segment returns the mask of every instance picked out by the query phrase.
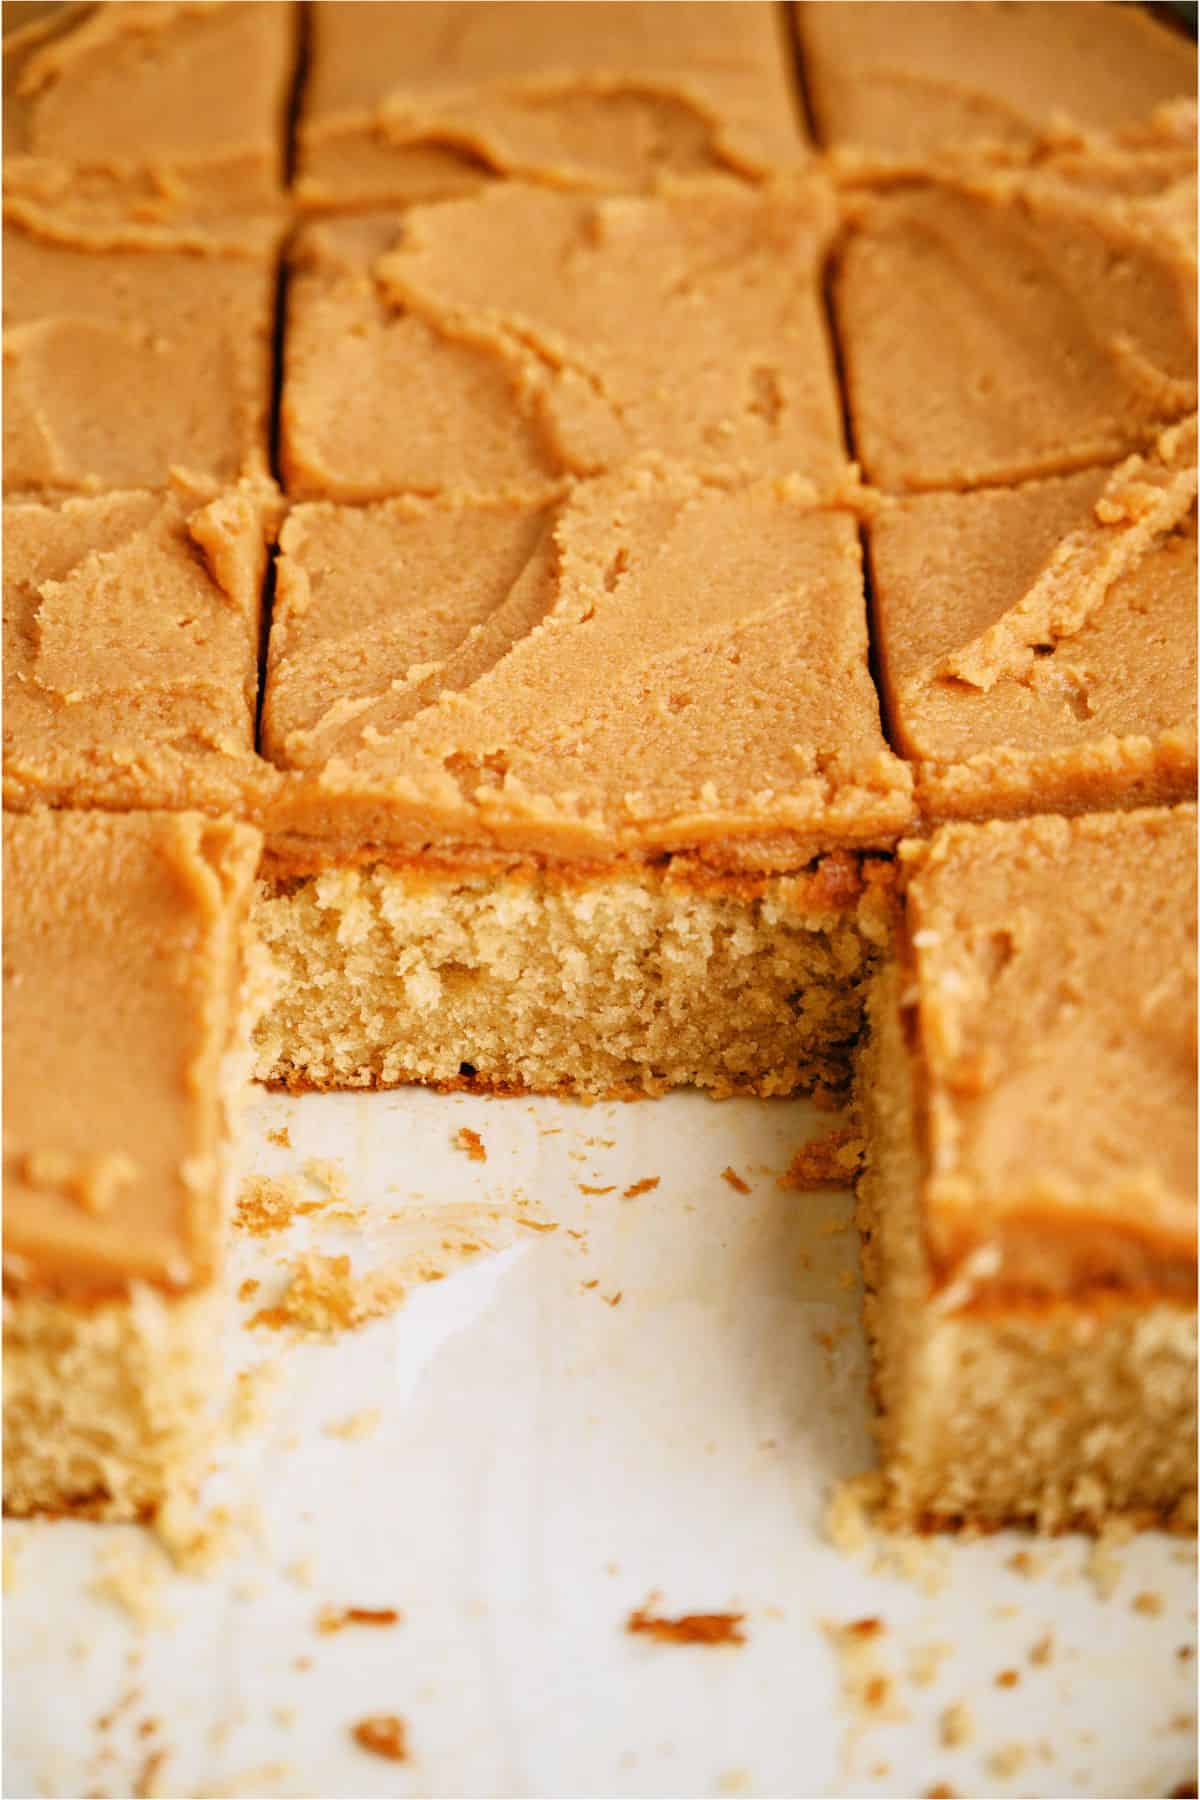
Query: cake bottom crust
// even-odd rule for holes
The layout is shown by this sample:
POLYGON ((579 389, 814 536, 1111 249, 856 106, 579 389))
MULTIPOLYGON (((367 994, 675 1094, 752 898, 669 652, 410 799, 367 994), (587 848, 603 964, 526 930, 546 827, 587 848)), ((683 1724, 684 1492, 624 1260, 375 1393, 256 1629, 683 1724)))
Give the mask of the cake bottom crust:
POLYGON ((868 884, 833 902, 815 896, 813 877, 802 875, 688 885, 657 868, 616 873, 590 880, 558 880, 544 872, 443 872, 381 864, 264 880, 257 905, 257 929, 276 966, 276 999, 257 1029, 257 1078, 289 1089, 383 1087, 416 1082, 443 1089, 621 1098, 658 1095, 678 1085, 697 1086, 716 1096, 844 1090, 861 1019, 863 986, 879 939, 877 891, 868 884))
POLYGON ((889 965, 871 983, 868 1035, 858 1072, 856 1101, 869 1151, 857 1198, 865 1288, 864 1315, 873 1355, 885 1523, 900 1530, 991 1529, 1017 1524, 1044 1531, 1097 1530, 1118 1520, 1194 1528, 1197 1460, 1196 1315, 1194 1307, 1154 1294, 1111 1292, 949 1311, 933 1284, 926 1257, 921 1216, 921 1160, 917 1146, 909 1058, 899 1006, 900 971, 889 965))
POLYGON ((86 1302, 35 1291, 6 1293, 4 1300, 4 1508, 9 1514, 72 1513, 111 1520, 147 1519, 192 1481, 210 1432, 210 1400, 219 1376, 217 1300, 210 1290, 173 1298, 141 1285, 127 1294, 86 1302))

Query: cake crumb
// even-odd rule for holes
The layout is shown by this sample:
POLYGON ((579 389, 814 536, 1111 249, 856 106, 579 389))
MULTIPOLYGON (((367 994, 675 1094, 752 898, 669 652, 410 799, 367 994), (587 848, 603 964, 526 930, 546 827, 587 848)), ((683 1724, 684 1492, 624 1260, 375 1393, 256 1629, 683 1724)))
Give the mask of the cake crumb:
POLYGON ((289 1282, 279 1303, 259 1310, 247 1321, 249 1328, 293 1329, 308 1334, 327 1337, 359 1328, 370 1321, 393 1313, 403 1302, 406 1288, 386 1266, 358 1275, 352 1271, 349 1255, 329 1257, 309 1252, 291 1261, 289 1282))
POLYGON ((1123 1521, 1117 1520, 1103 1526, 1090 1547, 1083 1569, 1100 1600, 1107 1601, 1118 1587, 1124 1564, 1115 1553, 1116 1547, 1129 1541, 1131 1531, 1123 1521))
POLYGON ((1012 1743, 999 1747, 991 1752, 987 1759, 988 1771, 999 1779, 1008 1779, 1020 1773, 1028 1759, 1028 1752, 1024 1744, 1012 1743))
POLYGON ((303 1164, 303 1176, 309 1183, 320 1188, 333 1200, 344 1200, 349 1197, 345 1174, 341 1165, 329 1159, 310 1158, 303 1164))
POLYGON ((245 1177, 238 1194, 234 1215, 235 1227, 253 1236, 264 1237, 288 1230, 295 1218, 319 1210, 320 1202, 299 1200, 295 1183, 258 1175, 245 1177))
POLYGON ((134 1800, 156 1800, 166 1792, 160 1784, 160 1776, 168 1758, 168 1751, 160 1747, 149 1750, 136 1776, 131 1790, 134 1800))
POLYGON ((924 1800, 958 1800, 957 1793, 948 1783, 938 1783, 925 1790, 924 1800))
POLYGON ((825 1528, 830 1541, 834 1547, 849 1554, 864 1550, 870 1542, 873 1517, 882 1497, 882 1478, 873 1471, 840 1481, 834 1486, 825 1515, 825 1528))
POLYGON ((611 1295, 601 1296, 605 1304, 614 1308, 620 1304, 623 1298, 623 1290, 617 1290, 611 1295))
POLYGON ((950 1704, 942 1712, 939 1723, 940 1742, 947 1748, 965 1747, 973 1742, 975 1734, 974 1718, 966 1702, 958 1701, 950 1704))
POLYGON ((913 1647, 909 1655, 908 1677, 911 1684, 918 1687, 927 1687, 934 1684, 944 1661, 952 1654, 952 1645, 941 1640, 913 1647))
POLYGON ((228 1408, 228 1428, 234 1439, 242 1439, 263 1426, 268 1418, 267 1400, 270 1393, 279 1386, 282 1376, 282 1369, 276 1361, 265 1361, 238 1373, 235 1378, 228 1408))
POLYGON ((351 1728, 351 1735, 360 1748, 374 1755, 397 1762, 408 1761, 407 1736, 404 1721, 396 1714, 375 1714, 360 1719, 351 1728))
POLYGON ((622 1195, 623 1199, 632 1199, 656 1189, 660 1184, 661 1177, 647 1177, 636 1181, 624 1190, 622 1195))
POLYGON ((746 1643, 746 1637, 742 1627, 746 1615, 742 1612, 701 1613, 680 1615, 674 1619, 654 1614, 648 1609, 655 1603, 652 1595, 646 1604, 630 1613, 626 1622, 626 1631, 632 1635, 647 1635, 661 1642, 713 1646, 746 1643))
POLYGON ((101 1553, 96 1576, 89 1587, 92 1593, 115 1604, 141 1629, 149 1628, 163 1621, 162 1590, 167 1569, 161 1552, 155 1544, 131 1545, 123 1540, 107 1546, 101 1553))
POLYGON ((266 1134, 267 1141, 279 1147, 289 1149, 293 1148, 289 1127, 285 1125, 279 1128, 269 1129, 266 1134))
POLYGON ((865 1151, 863 1140, 857 1132, 847 1128, 832 1131, 818 1139, 803 1144, 796 1150, 783 1174, 778 1177, 778 1186, 784 1190, 807 1191, 829 1187, 850 1187, 861 1167, 865 1151))
POLYGON ((0 1551, 0 1591, 7 1593, 14 1592, 19 1583, 18 1561, 20 1554, 19 1546, 13 1541, 10 1528, 4 1535, 0 1551))
POLYGON ((751 1190, 750 1184, 737 1174, 731 1166, 727 1166, 721 1173, 721 1178, 732 1188, 740 1194, 749 1194, 751 1190))
POLYGON ((1053 1634, 1048 1631, 1031 1646, 1029 1653, 1029 1660, 1032 1665, 1040 1667, 1049 1665, 1053 1659, 1054 1645, 1053 1634))
POLYGON ((367 1408, 351 1414, 340 1420, 329 1423, 324 1428, 325 1435, 356 1441, 370 1436, 375 1432, 381 1421, 381 1412, 379 1408, 367 1408))
POLYGON ((1027 1550, 1022 1549, 1015 1552, 1006 1559, 1005 1566, 1013 1572, 1029 1578, 1035 1576, 1040 1570, 1040 1562, 1027 1550))
POLYGON ((463 1126, 456 1133, 453 1140, 454 1146, 465 1153, 472 1162, 487 1162, 487 1151, 479 1134, 471 1128, 463 1126))
POLYGON ((328 1604, 318 1612, 316 1627, 321 1635, 331 1635, 351 1626, 365 1626, 379 1628, 393 1626, 401 1621, 402 1616, 396 1608, 336 1607, 328 1604))
POLYGON ((997 1672, 994 1678, 994 1685, 999 1688, 1010 1689, 1018 1685, 1020 1678, 1019 1670, 1012 1668, 1006 1668, 997 1672))
POLYGON ((294 1723, 296 1715, 296 1709, 289 1705, 276 1705, 271 1708, 272 1717, 277 1724, 286 1729, 291 1727, 294 1723))
POLYGON ((261 1284, 259 1280, 253 1277, 242 1280, 237 1290, 237 1298, 241 1301, 248 1301, 253 1295, 259 1291, 261 1284))
POLYGON ((529 1230, 541 1233, 555 1232, 560 1228, 558 1222, 517 1215, 515 1220, 516 1224, 529 1230))
POLYGON ((590 1186, 579 1182, 577 1191, 586 1196, 602 1196, 610 1194, 616 1191, 616 1184, 604 1186, 590 1186))
POLYGON ((312 1557, 294 1558, 285 1566, 283 1572, 286 1578, 294 1584, 306 1588, 312 1588, 315 1576, 315 1569, 312 1557))
POLYGON ((1159 1616, 1164 1610, 1164 1600, 1162 1594, 1156 1591, 1141 1591, 1134 1596, 1131 1605, 1133 1611, 1149 1616, 1159 1616))
POLYGON ((909 1716, 897 1697, 895 1680, 879 1657, 878 1643, 885 1634, 884 1623, 876 1617, 867 1617, 845 1622, 822 1622, 822 1630, 838 1657, 841 1695, 860 1721, 903 1721, 909 1716))

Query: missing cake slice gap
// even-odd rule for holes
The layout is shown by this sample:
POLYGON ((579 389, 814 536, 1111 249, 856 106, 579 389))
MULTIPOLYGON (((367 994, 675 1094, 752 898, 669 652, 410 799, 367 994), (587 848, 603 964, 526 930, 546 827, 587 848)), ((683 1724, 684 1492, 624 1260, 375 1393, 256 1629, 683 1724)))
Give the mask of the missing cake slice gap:
POLYGON ((262 839, 252 828, 188 813, 35 813, 4 818, 5 940, 4 1505, 10 1512, 80 1512, 117 1519, 145 1517, 195 1478, 219 1375, 217 1282, 225 1222, 233 1111, 245 1083, 250 1019, 264 992, 263 965, 251 935, 250 900, 262 839))
POLYGON ((1194 1527, 1196 1474, 1195 807, 946 827, 901 852, 904 915, 891 956, 874 979, 857 1088, 869 1153, 859 1192, 868 1331, 874 1355, 886 1521, 900 1528, 1029 1526, 1098 1529, 1112 1518, 1194 1527))

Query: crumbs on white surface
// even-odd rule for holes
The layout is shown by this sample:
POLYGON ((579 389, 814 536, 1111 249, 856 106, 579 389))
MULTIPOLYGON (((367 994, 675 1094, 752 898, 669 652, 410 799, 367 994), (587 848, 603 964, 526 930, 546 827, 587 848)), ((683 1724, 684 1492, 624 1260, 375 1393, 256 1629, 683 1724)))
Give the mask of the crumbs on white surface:
POLYGON ((97 1597, 108 1601, 120 1608, 141 1629, 147 1629, 165 1621, 164 1589, 167 1566, 160 1546, 152 1540, 146 1539, 139 1528, 133 1527, 137 1541, 132 1541, 124 1535, 101 1549, 94 1578, 90 1584, 90 1591, 97 1597))
POLYGON ((406 1287, 393 1268, 386 1265, 357 1274, 348 1255, 327 1256, 309 1251, 290 1260, 288 1282, 277 1303, 261 1308, 246 1321, 249 1328, 267 1327, 326 1339, 357 1329, 375 1319, 392 1314, 404 1302, 406 1287))
POLYGON ((455 1134, 452 1140, 454 1147, 464 1152, 472 1162, 487 1162, 487 1151, 479 1133, 463 1125, 455 1134))
POLYGON ((911 1684, 918 1687, 932 1686, 937 1678, 943 1663, 953 1655, 953 1645, 944 1641, 934 1641, 913 1646, 909 1653, 907 1674, 911 1684))
POLYGON ((376 1714, 364 1717, 351 1725, 350 1732, 356 1744, 366 1752, 391 1761, 404 1762, 408 1760, 407 1731, 403 1720, 397 1714, 376 1714))
POLYGON ((1021 1772, 1030 1757, 1027 1746, 1015 1742, 1000 1746, 989 1753, 987 1759, 987 1767, 990 1773, 1000 1779, 1009 1779, 1021 1772))
POLYGON ((886 1626, 879 1618, 868 1616, 845 1622, 822 1621, 822 1629, 837 1658, 841 1697, 854 1719, 860 1723, 899 1722, 906 1721, 909 1715, 898 1695, 898 1684, 881 1655, 881 1644, 886 1635, 886 1626))
POLYGON ((377 1608, 373 1607, 325 1605, 319 1610, 316 1620, 316 1630, 323 1635, 332 1635, 350 1627, 386 1628, 400 1623, 403 1616, 398 1609, 391 1607, 377 1608))
POLYGON ((276 1359, 267 1359, 237 1373, 233 1384, 228 1407, 228 1429, 233 1437, 240 1440, 261 1429, 269 1419, 268 1397, 279 1388, 285 1371, 276 1359))
POLYGON ((372 1435, 377 1429, 381 1421, 382 1415, 378 1407, 363 1409, 338 1420, 326 1424, 324 1428, 325 1435, 352 1441, 364 1439, 372 1435))
POLYGON ((965 1701, 960 1700, 950 1704, 943 1709, 939 1722, 939 1733, 941 1744, 947 1748, 965 1747, 974 1741, 976 1728, 973 1713, 965 1701))
POLYGON ((155 1535, 176 1569, 193 1576, 209 1574, 218 1564, 239 1553, 248 1544, 262 1545, 264 1534, 262 1516, 256 1501, 246 1500, 237 1505, 217 1504, 203 1511, 189 1492, 170 1495, 156 1515, 153 1528, 155 1535))

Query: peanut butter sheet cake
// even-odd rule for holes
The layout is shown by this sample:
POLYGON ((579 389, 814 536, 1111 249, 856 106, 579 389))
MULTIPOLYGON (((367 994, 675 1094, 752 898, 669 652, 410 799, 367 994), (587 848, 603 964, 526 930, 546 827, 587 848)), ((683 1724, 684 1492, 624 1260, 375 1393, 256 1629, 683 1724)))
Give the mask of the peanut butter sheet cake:
POLYGON ((1194 46, 1140 9, 1110 5, 279 5, 113 2, 56 9, 5 39, 5 779, 10 1033, 5 1503, 147 1513, 192 1470, 218 1262, 229 1049, 250 1036, 259 1079, 303 1088, 401 1083, 582 1094, 857 1092, 869 1139, 862 1215, 889 1510, 907 1525, 1179 1518, 1193 1479, 1195 1196, 1180 1151, 1192 1130, 1196 411, 1194 46), (149 1055, 164 1031, 204 1049, 141 1084, 107 1050, 119 1018, 149 1055), (1153 1072, 1151 1151, 1141 1150, 1138 1070, 1153 1072), (247 912, 274 968, 257 976, 247 912), (24 1065, 62 1072, 32 1091, 24 1065))

